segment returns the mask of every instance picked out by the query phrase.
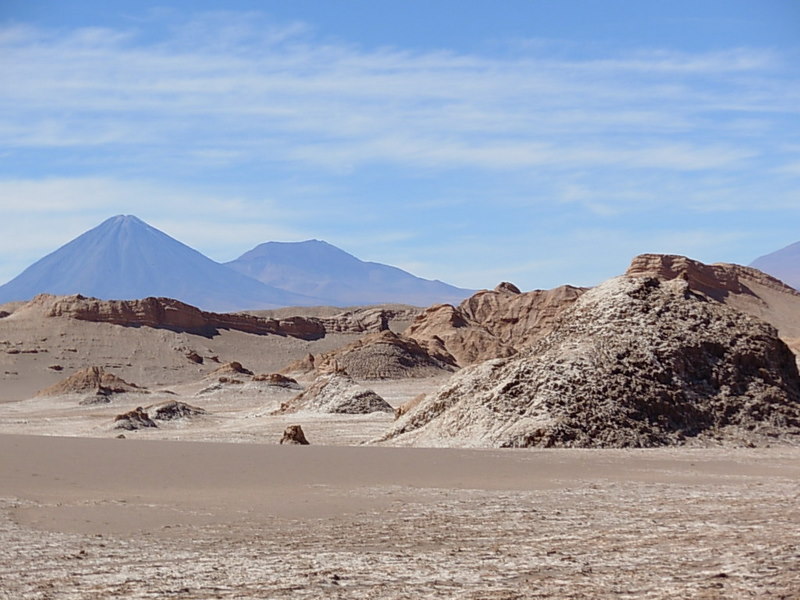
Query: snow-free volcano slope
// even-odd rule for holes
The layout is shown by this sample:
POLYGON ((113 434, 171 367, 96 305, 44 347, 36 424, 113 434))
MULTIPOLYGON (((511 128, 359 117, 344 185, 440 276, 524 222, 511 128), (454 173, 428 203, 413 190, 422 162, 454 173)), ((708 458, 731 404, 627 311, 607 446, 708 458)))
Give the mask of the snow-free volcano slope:
POLYGON ((320 300, 277 289, 237 273, 131 215, 118 215, 107 220, 36 262, 13 280, 0 287, 0 303, 30 299, 40 293, 59 295, 79 294, 105 299, 137 299, 151 296, 173 298, 207 310, 225 311, 293 305, 322 304, 320 300))
POLYGON ((324 241, 309 240, 301 242, 269 242, 261 244, 233 261, 226 263, 231 269, 272 286, 296 293, 328 299, 333 305, 342 306, 388 303, 399 303, 423 306, 439 303, 458 303, 475 291, 455 287, 437 280, 426 280, 393 266, 372 262, 366 262, 324 241))

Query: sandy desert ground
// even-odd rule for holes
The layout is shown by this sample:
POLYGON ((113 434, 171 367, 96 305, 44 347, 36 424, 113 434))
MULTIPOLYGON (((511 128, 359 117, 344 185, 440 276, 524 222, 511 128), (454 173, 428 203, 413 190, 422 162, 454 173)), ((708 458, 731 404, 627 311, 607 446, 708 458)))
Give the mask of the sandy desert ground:
POLYGON ((693 449, 579 451, 569 450, 496 451, 410 449, 404 448, 295 446, 20 436, 3 434, 0 439, 0 595, 4 598, 488 598, 800 598, 800 450, 782 448, 755 450, 693 449))
MULTIPOLYGON (((253 381, 221 386, 210 374, 222 361, 240 360, 255 372, 271 372, 308 352, 321 352, 355 338, 343 334, 312 342, 287 338, 268 338, 227 331, 210 338, 162 330, 124 329, 108 324, 11 322, 5 323, 0 412, 0 599, 209 598, 473 599, 610 598, 800 599, 800 448, 665 448, 645 450, 463 450, 382 447, 364 444, 386 432, 393 415, 269 414, 298 392, 253 381), (89 364, 98 364, 151 391, 113 395, 107 404, 80 405, 83 396, 32 397, 36 391, 89 364), (121 434, 113 425, 117 413, 175 398, 207 410, 207 415, 121 434), (278 442, 286 425, 301 424, 312 446, 280 446, 278 442), (186 359, 187 348, 220 359, 197 366, 186 359)), ((440 386, 447 375, 434 378, 362 382, 395 406, 440 386)))

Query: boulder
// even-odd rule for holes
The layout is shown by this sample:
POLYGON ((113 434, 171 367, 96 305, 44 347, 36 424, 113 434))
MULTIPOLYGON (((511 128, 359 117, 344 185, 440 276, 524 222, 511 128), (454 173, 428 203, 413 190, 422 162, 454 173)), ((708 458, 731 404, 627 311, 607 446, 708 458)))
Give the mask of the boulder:
POLYGON ((309 445, 309 444, 300 425, 289 425, 285 430, 280 441, 280 445, 309 445))

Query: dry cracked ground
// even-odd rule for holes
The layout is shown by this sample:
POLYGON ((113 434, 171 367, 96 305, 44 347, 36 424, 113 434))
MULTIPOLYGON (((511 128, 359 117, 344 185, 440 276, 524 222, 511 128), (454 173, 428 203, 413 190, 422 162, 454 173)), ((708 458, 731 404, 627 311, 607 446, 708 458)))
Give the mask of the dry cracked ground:
MULTIPOLYGON (((0 599, 188 598, 520 599, 525 598, 800 598, 800 451, 796 449, 729 450, 721 449, 622 451, 453 451, 387 448, 289 448, 268 446, 47 438, 46 453, 58 452, 59 462, 3 458, 0 513, 0 599), (169 473, 190 454, 206 464, 189 466, 180 477, 169 473), (73 461, 83 463, 92 473, 62 468, 73 461)), ((0 436, 6 449, 24 450, 42 442, 21 436, 0 436)))

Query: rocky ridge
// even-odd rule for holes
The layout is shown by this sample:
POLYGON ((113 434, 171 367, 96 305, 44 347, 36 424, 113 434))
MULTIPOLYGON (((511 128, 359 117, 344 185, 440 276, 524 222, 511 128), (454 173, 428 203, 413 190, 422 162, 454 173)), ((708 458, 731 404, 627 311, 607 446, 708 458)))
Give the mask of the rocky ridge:
POLYGON ((550 290, 538 290, 522 293, 512 284, 503 282, 493 290, 483 290, 466 299, 456 307, 449 305, 437 305, 429 308, 416 318, 403 334, 421 343, 440 348, 452 357, 452 362, 461 367, 494 358, 507 357, 516 354, 547 334, 557 316, 576 301, 587 289, 567 285, 550 290))
POLYGON ((575 447, 638 447, 693 443, 763 444, 779 440, 800 441, 800 379, 793 356, 771 325, 695 292, 684 278, 664 279, 631 275, 613 279, 586 293, 552 322, 551 332, 517 357, 486 361, 458 372, 445 386, 402 416, 381 440, 402 445, 503 447, 550 446, 575 447))
POLYGON ((99 323, 108 323, 128 327, 145 327, 160 328, 212 337, 221 329, 234 330, 260 335, 268 334, 294 337, 307 340, 319 339, 325 335, 324 325, 318 320, 301 317, 291 317, 283 319, 266 319, 243 313, 216 313, 204 311, 179 301, 167 298, 147 298, 140 300, 101 300, 80 295, 62 296, 40 294, 6 318, 20 317, 33 312, 45 317, 63 317, 99 323))

